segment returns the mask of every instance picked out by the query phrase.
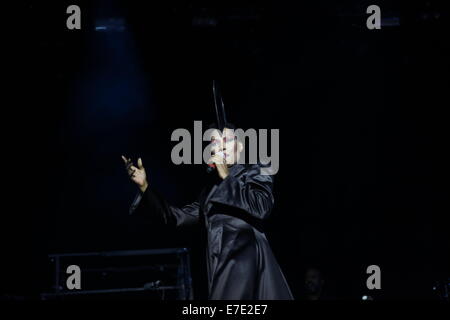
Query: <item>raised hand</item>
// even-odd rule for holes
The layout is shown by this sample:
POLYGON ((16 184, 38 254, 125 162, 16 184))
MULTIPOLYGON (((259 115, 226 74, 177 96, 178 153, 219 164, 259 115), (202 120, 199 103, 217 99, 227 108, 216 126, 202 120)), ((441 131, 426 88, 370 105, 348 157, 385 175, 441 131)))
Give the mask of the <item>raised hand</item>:
POLYGON ((148 186, 147 177, 145 169, 143 165, 142 160, 140 157, 138 160, 138 166, 136 167, 131 160, 131 159, 132 158, 128 159, 122 155, 122 158, 124 162, 126 169, 131 180, 138 186, 141 191, 141 192, 145 192, 148 186))
POLYGON ((218 174, 221 179, 225 179, 228 175, 229 173, 229 169, 227 164, 225 160, 221 155, 217 154, 215 154, 209 159, 208 163, 214 163, 216 167, 217 170, 216 170, 218 174))

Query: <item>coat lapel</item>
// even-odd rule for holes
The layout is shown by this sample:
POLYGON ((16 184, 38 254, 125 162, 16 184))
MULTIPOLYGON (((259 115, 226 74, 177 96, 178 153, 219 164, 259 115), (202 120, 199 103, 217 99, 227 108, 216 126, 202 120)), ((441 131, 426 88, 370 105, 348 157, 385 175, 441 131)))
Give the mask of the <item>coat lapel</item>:
MULTIPOLYGON (((206 194, 207 191, 204 192, 204 195, 202 201, 202 206, 205 216, 207 215, 213 204, 209 202, 209 200, 218 188, 218 184, 214 184, 210 190, 208 194, 206 194)), ((229 169, 229 175, 234 176, 232 177, 237 177, 245 168, 243 165, 237 164, 236 164, 229 169)))

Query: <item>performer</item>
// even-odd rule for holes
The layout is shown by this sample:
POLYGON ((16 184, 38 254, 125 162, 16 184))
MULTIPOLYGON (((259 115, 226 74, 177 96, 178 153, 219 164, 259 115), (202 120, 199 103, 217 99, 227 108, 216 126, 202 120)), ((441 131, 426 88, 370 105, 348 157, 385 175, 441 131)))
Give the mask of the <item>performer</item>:
POLYGON ((122 156, 131 179, 139 187, 140 191, 131 207, 131 211, 137 210, 146 212, 159 219, 164 223, 182 226, 198 223, 204 224, 207 236, 206 251, 209 296, 210 300, 291 300, 293 297, 283 274, 271 250, 263 230, 262 222, 269 217, 274 203, 273 190, 273 176, 260 174, 261 165, 246 165, 238 163, 243 146, 235 137, 232 125, 227 125, 222 134, 217 130, 212 134, 211 157, 210 162, 215 164, 216 180, 205 188, 196 202, 180 208, 169 204, 154 188, 148 181, 146 171, 140 157, 136 166, 126 157, 122 156))

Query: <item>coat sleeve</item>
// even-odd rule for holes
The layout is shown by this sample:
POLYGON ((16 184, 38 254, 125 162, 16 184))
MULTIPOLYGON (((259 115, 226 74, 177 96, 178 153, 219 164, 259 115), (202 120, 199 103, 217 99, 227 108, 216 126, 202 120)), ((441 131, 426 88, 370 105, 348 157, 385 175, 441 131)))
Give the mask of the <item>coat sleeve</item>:
POLYGON ((199 218, 199 206, 198 201, 182 207, 177 207, 170 204, 156 191, 149 187, 148 187, 144 193, 139 192, 135 198, 130 208, 129 214, 143 214, 148 215, 153 219, 167 225, 174 225, 178 227, 193 225, 197 223, 199 218))
POLYGON ((258 219, 265 219, 269 217, 274 204, 273 189, 273 175, 261 175, 259 166, 254 166, 244 175, 237 177, 230 175, 220 183, 209 201, 213 203, 229 206, 240 209, 251 216, 258 219))

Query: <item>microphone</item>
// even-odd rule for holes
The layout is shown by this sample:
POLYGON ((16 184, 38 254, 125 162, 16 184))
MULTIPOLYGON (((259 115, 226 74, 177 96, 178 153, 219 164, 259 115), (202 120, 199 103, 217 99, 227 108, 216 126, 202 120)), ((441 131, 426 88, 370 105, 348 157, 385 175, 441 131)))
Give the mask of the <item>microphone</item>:
MULTIPOLYGON (((207 171, 208 175, 209 174, 215 171, 216 170, 216 166, 215 163, 208 163, 207 166, 208 166, 206 171, 207 171)), ((225 159, 225 154, 221 151, 219 152, 217 152, 216 155, 218 155, 223 158, 225 159)))
POLYGON ((206 170, 208 174, 211 174, 216 168, 215 164, 208 164, 208 166, 206 170))

